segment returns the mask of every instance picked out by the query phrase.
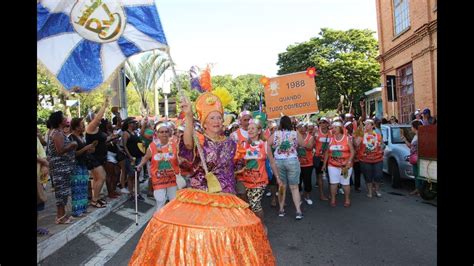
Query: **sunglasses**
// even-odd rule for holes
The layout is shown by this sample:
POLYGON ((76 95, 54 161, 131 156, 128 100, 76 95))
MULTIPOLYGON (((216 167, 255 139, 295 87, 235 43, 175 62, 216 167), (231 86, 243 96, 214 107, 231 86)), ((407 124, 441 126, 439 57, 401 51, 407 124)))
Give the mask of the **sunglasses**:
POLYGON ((164 133, 162 134, 167 133, 171 132, 167 130, 165 131, 158 131, 158 133, 164 133))

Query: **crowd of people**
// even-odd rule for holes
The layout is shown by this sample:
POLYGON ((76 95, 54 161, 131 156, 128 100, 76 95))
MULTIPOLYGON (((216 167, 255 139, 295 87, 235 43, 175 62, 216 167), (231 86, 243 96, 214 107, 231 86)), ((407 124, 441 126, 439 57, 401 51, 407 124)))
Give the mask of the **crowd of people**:
MULTIPOLYGON (((286 216, 286 192, 289 187, 295 210, 295 220, 304 219, 301 207, 303 200, 309 206, 314 204, 312 177, 314 170, 316 178, 317 198, 321 201, 328 201, 330 206, 337 207, 337 194, 344 194, 344 207, 351 207, 351 185, 354 192, 361 192, 361 173, 365 179, 367 197, 381 197, 380 186, 383 176, 382 170, 384 145, 379 125, 387 123, 399 123, 395 116, 389 119, 367 118, 364 112, 356 120, 352 112, 331 117, 321 117, 314 121, 299 121, 294 117, 283 116, 277 120, 269 121, 248 111, 241 112, 234 123, 224 126, 222 114, 208 116, 211 121, 207 128, 194 118, 191 122, 192 127, 186 126, 185 119, 177 124, 168 121, 154 122, 146 117, 139 122, 133 116, 122 120, 116 107, 112 108, 113 119, 103 118, 109 104, 107 100, 97 113, 90 113, 87 117, 68 120, 61 111, 53 112, 47 122, 48 131, 44 136, 38 132, 38 183, 43 185, 50 180, 54 189, 57 211, 56 224, 70 224, 74 218, 86 215, 88 206, 103 208, 107 206, 107 200, 116 198, 122 194, 129 194, 131 200, 135 200, 135 174, 139 175, 140 182, 148 181, 148 195, 157 201, 157 210, 176 197, 178 188, 193 187, 193 177, 197 168, 190 167, 188 159, 179 156, 180 145, 186 144, 186 130, 195 130, 210 138, 227 138, 235 144, 235 151, 229 151, 236 170, 232 173, 235 180, 235 189, 227 189, 249 204, 251 210, 263 221, 262 199, 265 194, 271 198, 271 207, 278 207, 278 216, 286 216), (65 210, 70 197, 72 209, 69 216, 65 210), (108 197, 100 197, 105 183, 108 197), (324 191, 326 180, 329 190, 324 191)), ((415 134, 420 126, 437 123, 428 108, 413 114, 412 130, 415 134)), ((417 135, 410 141, 404 139, 412 155, 417 153, 417 135)), ((44 209, 44 200, 38 199, 38 210, 44 209)), ((420 182, 417 178, 414 195, 419 193, 420 182)), ((144 200, 143 196, 137 192, 137 200, 144 200)), ((415 162, 413 165, 415 176, 418 170, 415 162)), ((219 153, 221 159, 230 156, 219 153)), ((38 229, 40 234, 45 234, 44 229, 38 229)), ((360 109, 365 110, 364 101, 360 109)), ((225 191, 227 184, 221 184, 225 191)), ((227 162, 219 161, 221 165, 227 162)))

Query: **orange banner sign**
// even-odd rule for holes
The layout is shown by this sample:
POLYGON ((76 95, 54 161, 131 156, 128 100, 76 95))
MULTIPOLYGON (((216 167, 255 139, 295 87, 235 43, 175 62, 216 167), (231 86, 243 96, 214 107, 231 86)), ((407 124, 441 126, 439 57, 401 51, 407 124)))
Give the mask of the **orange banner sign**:
POLYGON ((264 90, 267 118, 272 119, 279 118, 281 114, 289 116, 304 115, 318 112, 318 107, 316 97, 316 86, 314 78, 308 76, 305 71, 270 78, 269 85, 264 90))

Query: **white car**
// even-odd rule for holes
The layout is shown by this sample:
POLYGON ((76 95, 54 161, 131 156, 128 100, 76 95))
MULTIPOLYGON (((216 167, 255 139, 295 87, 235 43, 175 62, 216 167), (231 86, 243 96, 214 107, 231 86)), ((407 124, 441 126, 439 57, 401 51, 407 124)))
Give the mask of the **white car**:
POLYGON ((414 135, 411 131, 411 125, 402 125, 382 124, 381 128, 383 140, 386 146, 384 152, 383 171, 391 176, 391 183, 393 188, 399 188, 401 184, 402 179, 414 179, 413 169, 411 164, 409 162, 409 157, 410 151, 403 140, 401 138, 401 129, 410 142, 414 135))

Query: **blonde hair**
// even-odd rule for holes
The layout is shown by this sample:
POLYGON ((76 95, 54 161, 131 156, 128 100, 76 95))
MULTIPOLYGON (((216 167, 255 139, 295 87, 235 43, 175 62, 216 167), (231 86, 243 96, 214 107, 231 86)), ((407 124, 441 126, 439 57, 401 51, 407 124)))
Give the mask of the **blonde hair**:
POLYGON ((261 123, 257 122, 254 121, 256 120, 251 121, 251 123, 249 123, 249 127, 252 124, 257 126, 257 129, 261 131, 259 135, 258 136, 259 139, 265 141, 266 141, 266 139, 264 135, 264 131, 262 126, 261 123))

